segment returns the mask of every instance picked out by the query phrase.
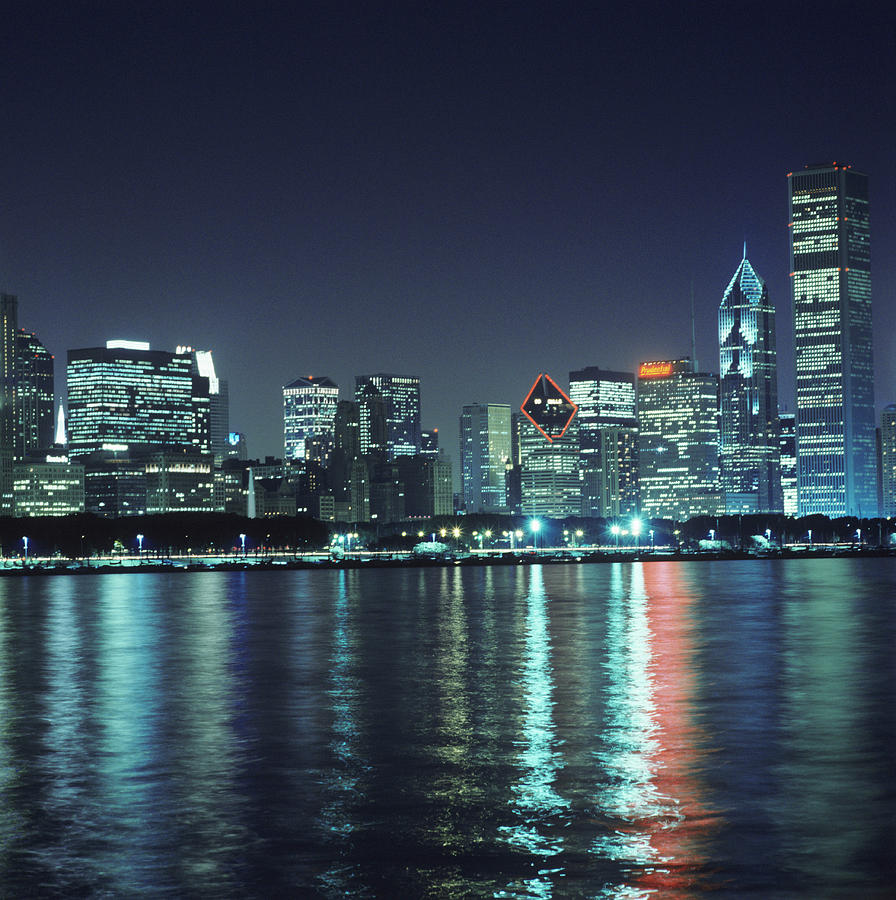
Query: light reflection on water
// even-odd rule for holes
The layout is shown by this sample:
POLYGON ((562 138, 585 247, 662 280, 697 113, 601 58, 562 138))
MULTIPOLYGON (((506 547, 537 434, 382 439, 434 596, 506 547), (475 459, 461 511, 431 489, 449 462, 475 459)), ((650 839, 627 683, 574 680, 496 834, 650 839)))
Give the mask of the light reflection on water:
POLYGON ((0 896, 47 895, 462 897, 686 897, 698 894, 769 897, 885 895, 894 879, 894 607, 896 568, 889 560, 824 560, 808 562, 642 563, 598 566, 455 568, 328 572, 220 573, 0 580, 0 896))

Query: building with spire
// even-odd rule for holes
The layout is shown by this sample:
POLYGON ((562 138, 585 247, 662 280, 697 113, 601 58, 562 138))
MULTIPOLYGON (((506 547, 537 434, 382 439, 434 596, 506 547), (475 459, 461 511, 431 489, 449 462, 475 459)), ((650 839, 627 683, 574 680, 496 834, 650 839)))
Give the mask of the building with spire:
POLYGON ((803 171, 789 173, 791 277, 794 313, 796 388, 796 436, 798 463, 798 502, 800 515, 821 514, 832 517, 873 515, 876 508, 876 457, 871 304, 869 202, 868 177, 836 162, 832 164, 807 166, 803 171))
POLYGON ((778 415, 777 370, 774 309, 769 299, 768 288, 747 259, 745 245, 743 258, 724 292, 719 309, 720 395, 720 473, 726 513, 782 512, 778 415))

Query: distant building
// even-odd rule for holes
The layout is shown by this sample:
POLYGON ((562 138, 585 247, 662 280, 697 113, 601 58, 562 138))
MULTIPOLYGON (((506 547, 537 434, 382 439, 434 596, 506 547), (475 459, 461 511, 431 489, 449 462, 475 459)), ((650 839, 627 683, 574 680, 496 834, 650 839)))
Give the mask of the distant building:
POLYGON ((76 463, 71 463, 65 455, 45 454, 14 463, 13 477, 14 515, 18 517, 51 516, 63 516, 85 511, 84 467, 76 463))
POLYGON ((511 458, 511 407, 507 404, 472 404, 463 407, 460 419, 460 455, 464 502, 467 513, 494 513, 507 512, 506 477, 507 466, 511 458))
POLYGON ((105 347, 70 350, 68 354, 67 376, 68 386, 68 451, 73 458, 102 451, 144 452, 162 446, 198 447, 202 439, 196 432, 197 417, 194 401, 194 382, 191 355, 151 350, 148 343, 110 340, 105 347))
POLYGON ((570 373, 570 398, 578 407, 579 462, 582 496, 582 515, 605 518, 633 515, 638 512, 638 426, 636 412, 635 375, 631 373, 603 370, 597 367, 588 367, 570 373))
POLYGON ((144 515, 146 511, 146 475, 144 459, 139 454, 131 455, 126 451, 102 450, 77 458, 84 467, 85 507, 87 512, 110 518, 144 515))
POLYGON ((791 274, 794 316, 796 385, 796 426, 800 515, 821 514, 831 517, 872 515, 876 508, 875 437, 870 262, 870 238, 868 177, 843 164, 817 165, 789 174, 791 274))
POLYGON ((385 460, 387 454, 388 432, 386 413, 386 400, 375 385, 368 381, 356 388, 356 401, 358 405, 358 431, 360 455, 373 458, 380 461, 385 460))
POLYGON ((17 333, 17 353, 15 369, 15 458, 20 461, 39 451, 47 451, 54 444, 54 358, 33 333, 19 329, 17 333))
POLYGON ((16 450, 15 381, 17 353, 18 313, 18 300, 15 295, 0 293, 0 515, 12 515, 14 511, 12 486, 13 474, 13 462, 16 450))
POLYGON ((194 379, 194 399, 197 420, 194 430, 199 438, 192 443, 200 452, 209 452, 213 454, 216 466, 220 466, 229 453, 229 388, 227 380, 217 377, 211 350, 195 350, 189 347, 178 347, 177 352, 191 354, 194 379))
POLYGON ((642 513, 651 518, 667 518, 682 522, 698 515, 717 515, 725 511, 719 481, 718 377, 712 374, 693 372, 690 358, 676 360, 645 362, 640 365, 638 376, 638 416, 640 428, 640 496, 642 513))
POLYGON ((283 388, 284 457, 288 459, 312 459, 323 464, 327 463, 334 438, 334 423, 339 391, 338 386, 328 377, 309 376, 298 378, 283 388))
POLYGON ((896 405, 888 405, 881 414, 880 437, 880 482, 881 494, 880 515, 887 518, 896 517, 896 405))
POLYGON ((146 491, 146 514, 177 512, 206 512, 215 510, 214 472, 214 459, 212 454, 199 452, 186 447, 163 449, 149 455, 144 464, 146 491))
POLYGON ((400 456, 395 462, 398 468, 399 478, 404 488, 405 516, 409 518, 429 518, 435 516, 449 516, 453 514, 452 474, 450 462, 422 454, 415 456, 400 456))
POLYGON ((720 384, 720 449, 721 485, 725 495, 725 509, 728 514, 768 512, 779 514, 782 510, 778 413, 777 369, 774 308, 770 302, 767 286, 744 256, 725 290, 719 309, 720 384))
POLYGON ((796 439, 795 422, 795 414, 782 412, 779 416, 779 438, 781 482, 783 511, 786 516, 798 516, 796 439))
MULTIPOLYGON (((386 434, 386 458, 391 460, 399 456, 420 454, 421 448, 420 382, 419 377, 379 373, 374 375, 356 376, 355 399, 361 401, 366 385, 372 385, 383 399, 385 408, 386 434)), ((362 452, 368 452, 362 448, 362 452)))
POLYGON ((421 431, 421 453, 428 456, 439 457, 439 435, 438 428, 432 428, 434 429, 421 431))

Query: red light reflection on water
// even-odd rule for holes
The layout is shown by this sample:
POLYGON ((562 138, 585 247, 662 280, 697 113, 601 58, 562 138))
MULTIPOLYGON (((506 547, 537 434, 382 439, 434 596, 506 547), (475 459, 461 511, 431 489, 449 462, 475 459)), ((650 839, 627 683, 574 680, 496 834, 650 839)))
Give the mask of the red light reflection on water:
POLYGON ((695 658, 697 647, 692 605, 694 600, 676 562, 653 562, 643 566, 644 589, 646 593, 652 693, 656 729, 654 749, 651 755, 654 785, 658 793, 672 802, 674 813, 667 821, 641 823, 649 828, 649 842, 655 853, 654 862, 637 874, 636 884, 645 889, 658 891, 663 898, 690 896, 697 887, 708 887, 706 846, 712 833, 719 828, 720 815, 708 807, 699 772, 708 762, 704 736, 694 720, 698 699, 695 658))

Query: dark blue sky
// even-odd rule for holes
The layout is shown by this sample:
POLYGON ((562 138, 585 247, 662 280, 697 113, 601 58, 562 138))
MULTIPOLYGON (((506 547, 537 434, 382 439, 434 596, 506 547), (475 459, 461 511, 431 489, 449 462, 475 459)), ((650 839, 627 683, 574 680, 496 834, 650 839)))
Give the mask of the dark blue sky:
POLYGON ((866 4, 643 4, 607 12, 560 4, 371 4, 26 2, 6 4, 0 59, 4 163, 0 170, 0 288, 20 295, 20 325, 35 331, 57 358, 57 391, 64 393, 65 350, 123 337, 148 340, 162 350, 184 343, 213 350, 220 375, 231 380, 231 426, 246 433, 251 455, 282 453, 281 387, 301 374, 330 375, 350 397, 355 374, 382 371, 421 376, 424 427, 439 426, 456 463, 457 417, 464 402, 522 402, 537 373, 547 371, 564 386, 570 370, 590 365, 631 370, 643 360, 690 353, 690 285, 694 285, 700 363, 717 372, 716 310, 744 245, 778 309, 781 398, 793 398, 786 173, 809 162, 842 160, 871 175, 873 277, 878 407, 896 401, 894 288, 896 284, 895 13, 872 13, 866 4))

